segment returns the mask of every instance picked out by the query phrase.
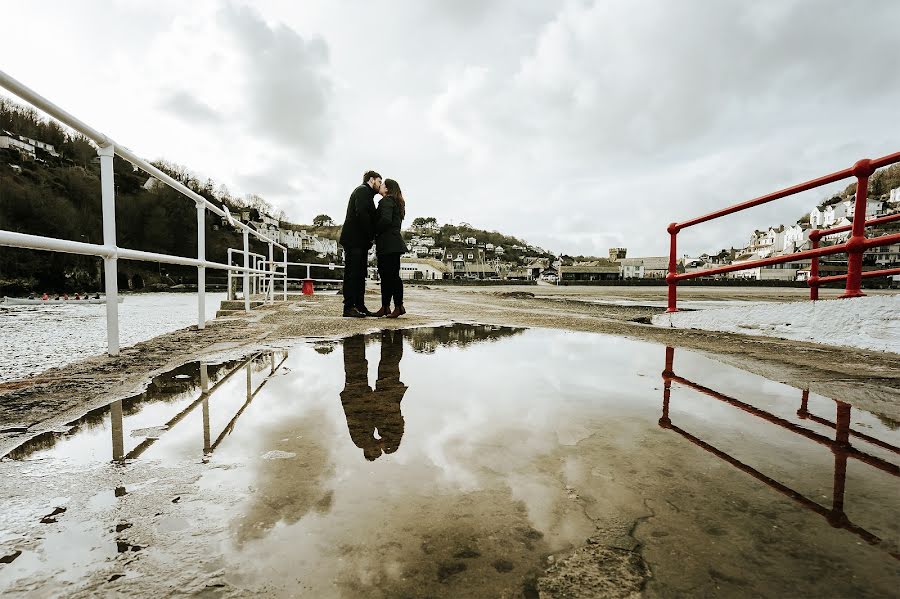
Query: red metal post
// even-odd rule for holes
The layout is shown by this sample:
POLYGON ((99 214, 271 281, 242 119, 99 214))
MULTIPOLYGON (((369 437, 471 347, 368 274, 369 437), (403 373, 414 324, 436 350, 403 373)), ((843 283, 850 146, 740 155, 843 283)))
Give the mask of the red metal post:
MULTIPOLYGON (((811 260, 810 274, 808 282, 810 290, 810 300, 819 300, 819 256, 814 256, 811 260)), ((812 249, 818 249, 822 233, 820 230, 816 229, 810 233, 810 238, 812 245, 812 249)))
POLYGON ((845 298, 860 297, 866 295, 860 291, 863 254, 865 250, 865 219, 866 215, 868 179, 874 169, 869 159, 862 159, 853 166, 853 173, 857 179, 856 201, 854 211, 851 236, 847 241, 848 263, 847 279, 845 291, 840 297, 845 298))
POLYGON ((797 416, 802 419, 807 418, 809 414, 808 408, 809 394, 809 389, 803 389, 801 399, 801 407, 797 412, 797 416))
POLYGON ((668 274, 666 278, 668 285, 668 306, 666 312, 671 313, 677 311, 677 239, 678 227, 677 223, 671 223, 667 229, 670 235, 670 249, 668 270, 668 274))
POLYGON ((663 411, 662 416, 657 423, 662 427, 667 428, 671 425, 671 421, 669 417, 669 407, 671 390, 672 378, 674 374, 673 370, 674 348, 667 345, 665 355, 665 367, 661 374, 664 382, 663 403, 663 411))

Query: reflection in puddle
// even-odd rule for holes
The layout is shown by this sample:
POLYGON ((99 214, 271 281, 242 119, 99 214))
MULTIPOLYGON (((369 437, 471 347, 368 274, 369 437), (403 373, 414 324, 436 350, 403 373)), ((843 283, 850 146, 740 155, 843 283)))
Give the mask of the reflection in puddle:
MULTIPOLYGON (((667 346, 664 370, 662 374, 664 383, 662 416, 658 424, 663 428, 675 431, 686 439, 793 500, 804 507, 824 517, 833 527, 846 529, 872 545, 880 545, 884 540, 850 521, 844 509, 848 458, 853 458, 895 477, 900 477, 900 466, 859 450, 851 445, 850 436, 855 436, 866 442, 900 455, 900 448, 850 428, 851 416, 851 405, 834 399, 836 414, 835 423, 809 412, 809 390, 802 390, 797 416, 823 425, 834 430, 834 439, 813 431, 763 410, 674 374, 673 368, 675 348, 667 346), (672 422, 669 415, 671 394, 671 387, 674 382, 739 409, 754 416, 829 448, 834 456, 833 483, 830 509, 823 506, 684 430, 672 422)), ((891 556, 900 561, 900 551, 889 550, 891 556)))
POLYGON ((838 596, 892 596, 900 580, 896 503, 897 459, 900 430, 864 411, 726 366, 689 351, 680 351, 676 376, 673 349, 604 335, 456 324, 318 341, 222 364, 191 364, 156 378, 145 393, 110 404, 70 424, 70 430, 30 440, 1 462, 0 496, 0 592, 42 596, 73 592, 163 595, 177 587, 187 594, 341 597, 448 596, 531 596, 561 583, 590 596, 598 579, 620 590, 634 584, 651 595, 838 596), (549 563, 564 582, 541 582, 549 563), (664 358, 663 385, 656 375, 664 358))

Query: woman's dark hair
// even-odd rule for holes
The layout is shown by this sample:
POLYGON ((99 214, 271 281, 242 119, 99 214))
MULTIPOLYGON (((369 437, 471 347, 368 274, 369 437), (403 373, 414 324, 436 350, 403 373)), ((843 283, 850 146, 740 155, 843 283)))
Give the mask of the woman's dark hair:
POLYGON ((394 197, 397 201, 400 208, 401 220, 405 218, 405 201, 403 197, 402 192, 397 182, 392 179, 384 179, 383 182, 387 190, 387 195, 394 197))

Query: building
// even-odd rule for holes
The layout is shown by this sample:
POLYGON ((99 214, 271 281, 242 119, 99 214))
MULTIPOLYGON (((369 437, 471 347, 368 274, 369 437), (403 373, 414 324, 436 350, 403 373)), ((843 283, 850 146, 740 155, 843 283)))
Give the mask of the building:
POLYGON ((626 258, 618 261, 618 268, 623 279, 640 278, 664 278, 668 273, 668 257, 664 256, 659 256, 655 257, 626 258))
POLYGON ((0 133, 0 149, 12 149, 18 151, 23 158, 28 158, 35 159, 36 155, 35 146, 23 140, 17 135, 5 130, 0 133))
POLYGON ((605 266, 571 265, 573 266, 560 266, 559 271, 560 282, 564 284, 573 283, 606 280, 616 280, 620 278, 620 269, 619 265, 605 266))
POLYGON ((609 261, 614 262, 626 258, 627 250, 626 248, 609 248, 609 261))
POLYGON ((835 226, 838 221, 848 215, 848 202, 844 202, 840 202, 836 204, 827 206, 824 211, 823 218, 823 225, 826 229, 835 226))
POLYGON ((449 237, 450 242, 462 243, 462 239, 461 235, 457 234, 454 234, 449 237))
POLYGON ((780 249, 781 253, 793 253, 801 250, 808 241, 810 229, 806 228, 799 224, 785 227, 783 232, 782 243, 780 249))
POLYGON ((473 246, 477 244, 477 242, 476 238, 472 237, 467 237, 465 240, 466 245, 473 246))
POLYGON ((441 280, 449 276, 450 270, 441 262, 437 260, 428 258, 401 258, 400 278, 406 280, 441 280))
POLYGON ((503 247, 498 245, 494 249, 495 256, 496 255, 502 255, 506 252, 505 251, 503 247))
POLYGON ((444 248, 433 247, 429 251, 429 255, 437 259, 441 259, 444 258, 445 252, 444 248))

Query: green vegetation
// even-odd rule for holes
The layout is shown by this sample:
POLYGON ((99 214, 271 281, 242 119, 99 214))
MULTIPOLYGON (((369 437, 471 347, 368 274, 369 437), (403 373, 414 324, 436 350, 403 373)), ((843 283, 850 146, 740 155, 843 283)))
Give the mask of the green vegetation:
MULTIPOLYGON (((0 229, 96 244, 103 243, 100 192, 99 164, 95 150, 83 136, 66 132, 54 123, 43 120, 36 111, 0 98, 0 128, 54 145, 61 156, 57 157, 38 149, 37 160, 23 159, 16 150, 0 150, 0 229)), ((122 247, 196 258, 196 211, 193 203, 164 184, 143 187, 149 176, 118 157, 114 161, 117 222, 117 244, 122 247)), ((102 260, 94 257, 4 247, 0 253, 0 295, 26 292, 96 290, 102 289, 102 260)), ((196 268, 140 262, 119 261, 120 287, 163 284, 196 283, 196 268)), ((247 206, 272 209, 258 196, 238 198, 211 180, 201 182, 184 167, 161 161, 154 165, 218 206, 227 205, 233 211, 247 206)), ((242 248, 242 236, 208 211, 206 221, 207 259, 225 263, 227 247, 242 248)), ((290 261, 317 262, 313 253, 290 251, 290 261)), ((224 282, 224 271, 208 271, 209 283, 224 282)), ((251 239, 251 251, 267 254, 267 246, 251 239)))

